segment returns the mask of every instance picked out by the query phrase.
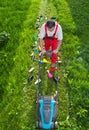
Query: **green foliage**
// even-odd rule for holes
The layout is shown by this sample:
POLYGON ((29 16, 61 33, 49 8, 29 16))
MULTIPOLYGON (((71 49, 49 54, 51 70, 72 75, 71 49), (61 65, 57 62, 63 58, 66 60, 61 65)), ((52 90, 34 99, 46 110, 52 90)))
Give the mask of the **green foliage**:
POLYGON ((10 34, 5 32, 6 31, 4 31, 0 33, 0 48, 4 46, 8 41, 10 38, 10 34))
MULTIPOLYGON (((57 0, 41 1, 41 6, 39 9, 40 1, 36 0, 19 0, 18 2, 15 0, 1 0, 0 3, 0 48, 2 47, 0 54, 0 90, 0 130, 35 130, 35 95, 36 91, 34 85, 36 79, 37 71, 36 69, 33 82, 27 84, 27 78, 29 74, 27 74, 29 68, 36 64, 31 61, 29 57, 31 53, 31 46, 34 42, 33 40, 36 32, 35 31, 36 18, 38 15, 38 10, 40 15, 49 17, 56 16, 58 22, 62 25, 64 38, 63 43, 61 48, 62 52, 62 56, 63 62, 62 67, 60 67, 60 76, 61 78, 59 86, 59 112, 58 114, 59 130, 84 130, 89 129, 89 70, 89 23, 88 25, 89 17, 89 11, 88 13, 89 2, 86 0, 77 1, 73 0, 57 0)), ((52 90, 47 88, 45 80, 45 75, 44 78, 44 83, 46 87, 44 89, 43 94, 48 91, 52 90)), ((51 87, 51 80, 48 82, 51 87)))
POLYGON ((81 129, 81 130, 89 128, 89 121, 88 117, 89 113, 89 95, 88 97, 89 89, 89 65, 88 67, 89 61, 89 49, 88 42, 89 37, 87 34, 89 33, 89 29, 88 18, 89 12, 88 10, 89 4, 88 2, 83 0, 79 1, 72 0, 66 0, 68 1, 63 0, 62 2, 59 0, 54 0, 56 1, 52 1, 57 9, 57 10, 59 13, 57 17, 57 18, 60 22, 63 28, 64 34, 63 57, 64 56, 65 71, 66 85, 68 89, 69 97, 69 111, 71 127, 77 130, 81 129))
MULTIPOLYGON (((29 129, 34 128, 30 122, 32 128, 28 128, 30 127, 29 124, 28 109, 30 112, 30 109, 28 108, 32 108, 33 104, 31 104, 30 103, 31 107, 29 107, 29 101, 28 104, 25 104, 24 100, 26 99, 25 96, 23 89, 27 81, 27 75, 28 69, 30 65, 29 50, 32 43, 32 36, 34 32, 36 18, 36 14, 37 15, 40 2, 40 1, 19 0, 18 3, 16 0, 10 1, 3 0, 5 1, 0 1, 0 22, 1 24, 0 29, 1 31, 5 30, 5 31, 10 33, 10 39, 6 45, 6 46, 3 47, 0 53, 0 74, 1 72, 0 79, 0 129, 2 130, 6 130, 4 129, 10 130, 29 129), (35 13, 33 15, 33 12, 37 12, 35 13), (25 120, 26 118, 27 116, 27 120, 25 120)), ((33 94, 32 92, 32 95, 35 95, 35 93, 33 94)))

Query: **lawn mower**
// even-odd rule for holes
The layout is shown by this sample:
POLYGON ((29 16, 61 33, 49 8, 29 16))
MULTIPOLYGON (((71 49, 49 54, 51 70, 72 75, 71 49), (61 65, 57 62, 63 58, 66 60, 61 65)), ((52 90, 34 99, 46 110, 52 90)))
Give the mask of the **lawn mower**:
MULTIPOLYGON (((46 129, 44 130, 49 129, 47 130, 58 128, 58 122, 56 120, 57 115, 58 111, 58 79, 56 82, 56 90, 54 96, 47 95, 43 96, 41 95, 39 91, 40 83, 39 81, 37 85, 36 101, 36 113, 37 117, 36 126, 37 129, 41 128, 42 129, 46 129)), ((38 63, 39 67, 38 76, 38 82, 40 78, 40 65, 44 65, 39 62, 38 63)))

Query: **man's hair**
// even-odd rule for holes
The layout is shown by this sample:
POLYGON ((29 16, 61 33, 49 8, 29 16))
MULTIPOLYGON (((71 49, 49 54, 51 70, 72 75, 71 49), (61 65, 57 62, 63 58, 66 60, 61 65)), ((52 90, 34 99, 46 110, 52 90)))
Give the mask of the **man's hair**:
POLYGON ((47 27, 50 28, 55 27, 55 22, 52 20, 48 20, 46 23, 47 27))

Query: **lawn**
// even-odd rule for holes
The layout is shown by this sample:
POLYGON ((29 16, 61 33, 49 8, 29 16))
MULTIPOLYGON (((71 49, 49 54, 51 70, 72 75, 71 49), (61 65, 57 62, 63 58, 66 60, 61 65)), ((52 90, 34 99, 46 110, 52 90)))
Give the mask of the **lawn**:
MULTIPOLYGON (((0 130, 35 130, 36 112, 36 107, 35 103, 36 93, 36 87, 34 83, 36 81, 38 72, 38 63, 32 60, 30 56, 33 51, 31 46, 34 44, 34 36, 38 36, 39 31, 36 28, 37 16, 43 15, 43 19, 40 23, 40 27, 45 20, 46 22, 45 17, 49 18, 52 16, 56 16, 56 20, 61 24, 63 31, 63 42, 59 52, 60 58, 61 56, 62 64, 59 68, 59 73, 60 79, 58 88, 59 96, 58 115, 57 119, 59 124, 58 130, 89 130, 89 58, 89 45, 88 47, 89 39, 89 34, 88 36, 89 28, 89 23, 88 25, 89 17, 89 12, 88 10, 89 6, 89 2, 86 0, 77 1, 73 0, 48 0, 50 1, 44 0, 18 0, 18 2, 15 0, 12 1, 2 0, 0 2, 0 130), (33 81, 27 82, 28 77, 33 75, 34 77, 33 81), (28 71, 32 67, 36 68, 33 73, 29 74, 28 71)), ((48 80, 46 70, 46 68, 50 67, 45 65, 41 67, 41 77, 43 82, 41 84, 41 90, 42 94, 47 94, 48 92, 52 94, 54 93, 55 83, 52 84, 53 80, 48 80)), ((38 57, 38 53, 35 53, 37 59, 38 57)))

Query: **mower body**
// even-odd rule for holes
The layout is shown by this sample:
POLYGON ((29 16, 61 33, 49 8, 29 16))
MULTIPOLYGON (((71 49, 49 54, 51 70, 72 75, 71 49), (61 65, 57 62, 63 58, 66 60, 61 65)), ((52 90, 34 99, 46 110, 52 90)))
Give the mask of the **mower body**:
POLYGON ((40 96, 42 97, 38 98, 37 105, 37 119, 38 119, 36 123, 37 128, 50 129, 56 127, 57 127, 57 122, 55 121, 57 114, 57 109, 58 111, 57 104, 57 100, 55 100, 55 98, 51 96, 40 96))

